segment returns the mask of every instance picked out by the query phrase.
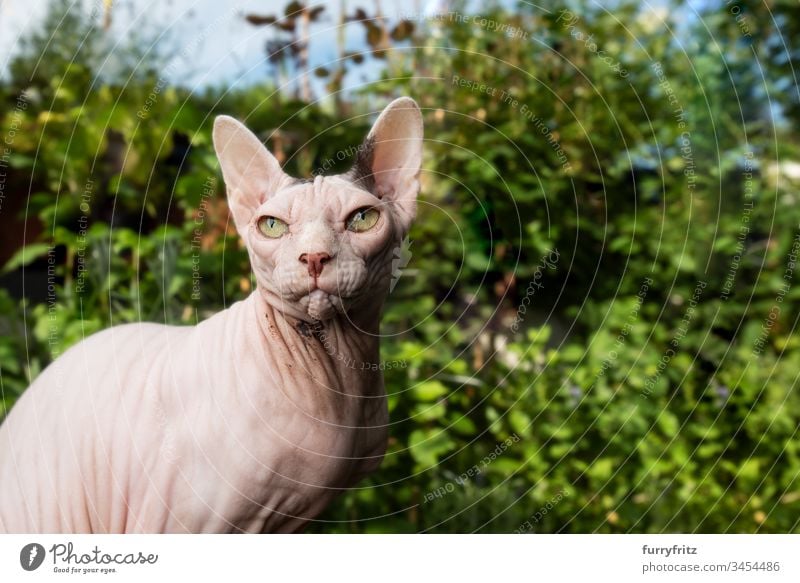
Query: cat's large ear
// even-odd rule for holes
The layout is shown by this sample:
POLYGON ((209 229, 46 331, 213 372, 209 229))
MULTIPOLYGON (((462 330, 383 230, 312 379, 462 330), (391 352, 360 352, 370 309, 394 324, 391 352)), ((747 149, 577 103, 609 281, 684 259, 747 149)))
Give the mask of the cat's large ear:
POLYGON ((351 178, 392 207, 401 219, 405 229, 409 227, 416 214, 416 202, 419 189, 419 176, 422 158, 423 124, 421 113, 415 101, 407 96, 393 101, 384 109, 374 124, 358 154, 355 166, 351 171, 351 178))
POLYGON ((243 237, 255 210, 275 191, 286 177, 278 162, 255 135, 236 119, 228 116, 219 116, 215 119, 213 131, 213 142, 221 167, 228 194, 228 203, 238 231, 243 237))

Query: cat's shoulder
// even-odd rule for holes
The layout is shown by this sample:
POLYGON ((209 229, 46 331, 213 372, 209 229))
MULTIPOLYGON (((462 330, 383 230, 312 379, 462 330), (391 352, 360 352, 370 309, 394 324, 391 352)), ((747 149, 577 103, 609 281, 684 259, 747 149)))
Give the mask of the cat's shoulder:
POLYGON ((152 346, 162 340, 170 340, 179 338, 190 332, 195 327, 191 326, 178 326, 162 324, 151 322, 135 322, 111 326, 86 337, 74 347, 79 348, 103 347, 108 348, 123 346, 132 347, 137 345, 152 346))

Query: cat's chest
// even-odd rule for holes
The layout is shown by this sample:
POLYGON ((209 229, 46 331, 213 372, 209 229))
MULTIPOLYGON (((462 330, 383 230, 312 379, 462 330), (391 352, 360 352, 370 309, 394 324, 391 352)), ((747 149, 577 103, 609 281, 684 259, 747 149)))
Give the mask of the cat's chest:
POLYGON ((284 401, 272 411, 273 416, 259 415, 245 419, 238 429, 222 437, 216 447, 221 456, 208 468, 215 472, 224 471, 229 488, 222 505, 231 522, 237 524, 251 520, 259 531, 259 520, 279 521, 286 517, 312 517, 333 497, 378 466, 385 450, 387 421, 385 401, 351 402, 344 398, 319 398, 312 407, 297 399, 284 401))
POLYGON ((247 451, 253 464, 242 463, 241 472, 247 473, 258 467, 264 477, 272 473, 285 474, 293 480, 307 481, 329 486, 337 483, 381 447, 386 437, 387 413, 381 373, 352 366, 296 347, 291 358, 284 357, 278 362, 265 361, 259 366, 237 371, 238 379, 249 388, 233 405, 226 417, 236 421, 219 428, 211 438, 228 444, 227 451, 237 448, 247 451))
POLYGON ((296 516, 311 517, 330 499, 379 465, 386 446, 388 415, 381 371, 359 364, 378 360, 377 346, 366 347, 328 328, 312 329, 269 317, 261 335, 246 336, 231 345, 228 358, 210 360, 202 371, 217 389, 206 394, 192 420, 204 419, 213 429, 194 442, 199 433, 187 426, 174 433, 193 437, 186 449, 191 463, 185 467, 196 491, 198 484, 216 484, 206 492, 196 495, 204 502, 219 508, 225 519, 234 524, 251 524, 256 531, 267 517, 296 516), (219 488, 219 476, 224 477, 225 487, 219 488))

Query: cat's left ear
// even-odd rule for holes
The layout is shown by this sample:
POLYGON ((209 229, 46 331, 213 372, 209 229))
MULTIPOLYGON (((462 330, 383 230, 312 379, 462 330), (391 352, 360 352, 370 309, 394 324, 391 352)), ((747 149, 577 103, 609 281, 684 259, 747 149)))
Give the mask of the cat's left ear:
POLYGON ((423 128, 422 116, 419 107, 413 99, 404 97, 393 101, 384 109, 374 124, 358 154, 357 161, 352 173, 354 178, 375 195, 394 209, 407 231, 416 214, 416 203, 419 190, 419 176, 422 158, 423 128))
POLYGON ((236 119, 225 115, 216 117, 213 130, 213 142, 221 167, 228 193, 228 203, 238 231, 244 238, 248 227, 257 208, 273 194, 287 177, 274 157, 254 134, 236 119))

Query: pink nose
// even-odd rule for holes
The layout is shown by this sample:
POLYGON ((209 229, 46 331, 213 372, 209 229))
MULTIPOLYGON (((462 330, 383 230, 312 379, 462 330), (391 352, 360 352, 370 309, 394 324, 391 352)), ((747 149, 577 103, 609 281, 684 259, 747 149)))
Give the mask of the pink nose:
POLYGON ((323 253, 303 253, 299 258, 300 262, 307 265, 309 275, 315 278, 319 277, 326 263, 330 261, 331 257, 328 253, 321 252, 323 253))

